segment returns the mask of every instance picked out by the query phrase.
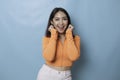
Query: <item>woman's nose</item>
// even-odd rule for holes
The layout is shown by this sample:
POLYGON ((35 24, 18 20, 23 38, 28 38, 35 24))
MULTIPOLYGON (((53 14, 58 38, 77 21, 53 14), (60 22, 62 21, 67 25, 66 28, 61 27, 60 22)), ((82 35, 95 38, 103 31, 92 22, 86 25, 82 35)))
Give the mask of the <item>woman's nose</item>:
POLYGON ((63 24, 63 20, 60 20, 59 24, 62 25, 63 24))

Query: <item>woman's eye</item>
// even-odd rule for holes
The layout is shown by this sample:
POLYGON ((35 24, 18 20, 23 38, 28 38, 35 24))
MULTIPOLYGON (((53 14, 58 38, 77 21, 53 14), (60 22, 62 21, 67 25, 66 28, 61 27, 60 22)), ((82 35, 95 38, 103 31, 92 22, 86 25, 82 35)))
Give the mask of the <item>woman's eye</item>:
POLYGON ((69 20, 67 18, 63 18, 63 20, 69 20))
POLYGON ((65 19, 63 20, 67 20, 69 19, 65 19))
POLYGON ((55 21, 58 21, 60 19, 55 19, 55 21))

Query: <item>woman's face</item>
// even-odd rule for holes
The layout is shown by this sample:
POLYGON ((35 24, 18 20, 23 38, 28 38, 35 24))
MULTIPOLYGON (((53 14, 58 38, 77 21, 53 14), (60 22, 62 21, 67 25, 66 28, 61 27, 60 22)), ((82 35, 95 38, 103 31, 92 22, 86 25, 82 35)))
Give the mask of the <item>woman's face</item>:
POLYGON ((56 13, 52 21, 51 20, 51 24, 53 24, 53 25, 58 32, 59 33, 61 34, 64 33, 66 28, 67 28, 68 24, 68 19, 65 13, 61 11, 60 11, 56 13))

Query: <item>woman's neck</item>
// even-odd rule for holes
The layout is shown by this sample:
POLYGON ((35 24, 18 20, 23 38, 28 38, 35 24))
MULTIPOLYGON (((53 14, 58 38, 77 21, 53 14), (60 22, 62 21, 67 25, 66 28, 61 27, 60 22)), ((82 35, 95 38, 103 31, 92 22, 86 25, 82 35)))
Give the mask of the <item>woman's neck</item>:
POLYGON ((64 39, 65 38, 65 34, 59 34, 59 39, 64 39))
POLYGON ((63 34, 59 34, 59 40, 63 43, 64 43, 65 37, 65 35, 63 34))

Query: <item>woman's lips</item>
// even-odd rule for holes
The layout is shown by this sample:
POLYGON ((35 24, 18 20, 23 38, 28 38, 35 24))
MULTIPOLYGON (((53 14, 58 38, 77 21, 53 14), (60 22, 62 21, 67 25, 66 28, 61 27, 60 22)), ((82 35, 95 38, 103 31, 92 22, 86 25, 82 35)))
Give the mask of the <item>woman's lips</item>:
POLYGON ((64 27, 57 27, 61 30, 64 30, 64 27))

